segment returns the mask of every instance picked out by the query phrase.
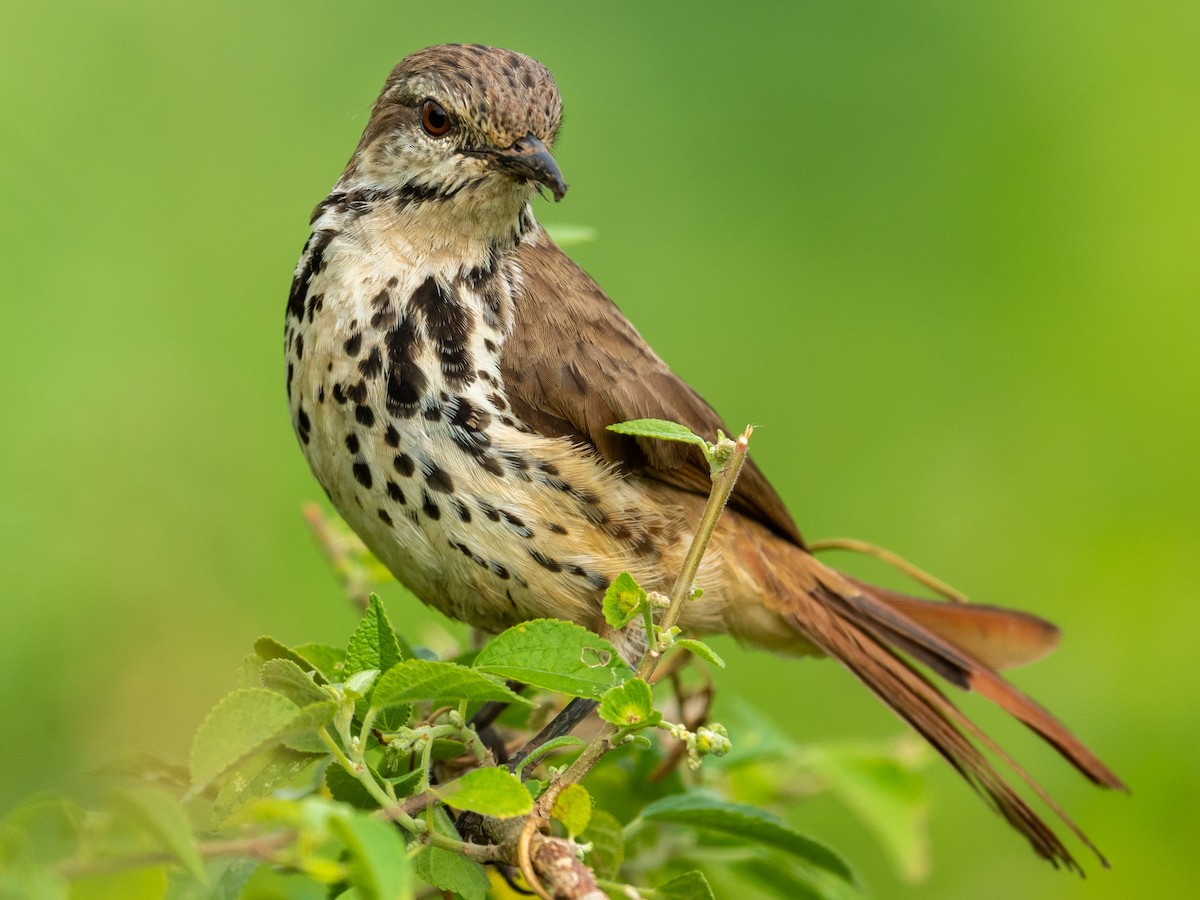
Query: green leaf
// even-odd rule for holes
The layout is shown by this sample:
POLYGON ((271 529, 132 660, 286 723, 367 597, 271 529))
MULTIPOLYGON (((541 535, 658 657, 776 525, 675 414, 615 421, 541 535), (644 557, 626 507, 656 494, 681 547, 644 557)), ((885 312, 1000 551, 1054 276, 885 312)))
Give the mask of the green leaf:
POLYGON ((295 652, 313 664, 326 680, 336 683, 344 681, 345 651, 341 648, 319 643, 304 643, 293 648, 295 652))
POLYGON ((685 426, 674 422, 658 419, 647 418, 622 422, 607 426, 607 430, 636 437, 683 442, 707 448, 707 442, 685 426))
POLYGON ((329 695, 317 685, 307 672, 290 659, 275 658, 265 661, 259 671, 259 678, 262 687, 276 692, 286 697, 299 707, 330 699, 329 695))
POLYGON ((240 762, 258 751, 289 738, 315 729, 333 720, 338 705, 331 700, 299 707, 282 695, 266 689, 241 689, 227 696, 211 711, 196 733, 191 749, 190 764, 194 789, 200 789, 240 762))
POLYGON ((684 638, 679 638, 674 641, 674 645, 685 649, 704 660, 720 668, 725 668, 725 662, 710 646, 699 640, 684 638))
MULTIPOLYGON (((480 864, 457 853, 430 845, 417 854, 412 860, 413 870, 417 876, 442 891, 451 893, 466 900, 484 900, 488 892, 489 882, 483 868, 480 864)), ((442 808, 435 808, 434 813, 434 831, 458 839, 459 835, 448 816, 442 808)))
POLYGON ((612 814, 600 809, 593 809, 587 828, 580 836, 581 843, 589 843, 593 846, 587 857, 587 861, 599 877, 613 879, 617 877, 624 859, 625 846, 624 831, 621 824, 612 814))
POLYGON ((155 836, 162 845, 176 857, 195 878, 204 884, 208 883, 207 874, 194 839, 191 824, 180 802, 174 797, 161 790, 146 788, 114 792, 112 799, 114 806, 122 808, 148 831, 155 836))
POLYGON ((379 802, 372 796, 358 779, 346 771, 344 767, 336 763, 331 763, 325 770, 324 781, 325 785, 333 799, 345 803, 358 809, 371 811, 379 808, 379 802))
POLYGON ((642 811, 641 817, 648 820, 682 824, 728 834, 744 841, 753 841, 791 854, 854 884, 855 879, 847 863, 834 851, 825 845, 796 831, 769 813, 751 806, 729 803, 701 792, 668 796, 652 803, 642 811))
POLYGON ((567 830, 569 838, 573 839, 587 828, 593 811, 593 801, 591 796, 581 784, 571 782, 556 796, 551 812, 552 816, 560 821, 567 830))
POLYGON ((602 697, 598 713, 603 720, 619 727, 626 727, 643 723, 654 713, 652 692, 650 686, 640 678, 635 677, 621 685, 609 689, 602 697))
POLYGON ((632 675, 632 671, 609 642, 577 624, 551 619, 536 619, 513 627, 500 634, 481 650, 475 660, 473 668, 541 688, 575 696, 599 699, 607 689, 623 682, 632 675))
POLYGON ((369 669, 378 669, 382 674, 402 659, 399 640, 378 597, 372 593, 367 609, 350 640, 345 657, 345 675, 369 669))
POLYGON ((929 873, 931 862, 928 831, 929 803, 923 780, 906 762, 900 750, 890 754, 876 747, 862 746, 826 746, 813 747, 812 769, 833 793, 854 810, 877 836, 904 879, 911 882, 919 881, 929 873))
POLYGON ((639 615, 648 603, 647 594, 628 572, 621 572, 607 589, 603 601, 603 614, 608 625, 616 630, 622 628, 639 615))
POLYGON ((252 755, 236 766, 237 777, 225 778, 213 803, 212 814, 215 822, 222 822, 246 804, 294 781, 305 771, 321 760, 328 758, 328 752, 319 754, 303 752, 278 744, 252 755))
POLYGON ((526 815, 532 810, 533 800, 518 778, 504 769, 491 767, 472 770, 454 781, 434 789, 434 793, 447 804, 455 809, 475 811, 481 814, 504 818, 526 815))
POLYGON ((716 900, 708 882, 703 873, 697 870, 693 870, 677 877, 655 889, 655 897, 671 900, 716 900))
MULTIPOLYGON (((85 810, 73 801, 56 794, 42 793, 28 798, 4 817, 5 837, 18 840, 22 847, 30 852, 30 863, 49 864, 75 854, 79 848, 87 816, 85 810)), ((9 862, 10 855, 6 852, 0 856, 0 862, 9 862)), ((6 851, 8 846, 0 847, 6 851)))
POLYGON ((474 702, 497 701, 532 705, 532 702, 514 692, 496 678, 465 667, 446 662, 437 662, 418 659, 409 659, 395 665, 379 680, 372 695, 372 705, 381 708, 425 700, 434 700, 456 703, 460 701, 474 702))
POLYGON ((350 883, 366 900, 410 900, 413 895, 412 877, 404 843, 393 824, 363 814, 351 814, 329 820, 330 829, 344 844, 351 857, 350 883))
MULTIPOLYGON (((297 651, 268 636, 263 636, 256 641, 254 647, 255 653, 264 661, 275 659, 287 659, 294 663, 304 672, 318 670, 317 666, 297 651)), ((319 682, 325 680, 323 675, 315 679, 319 682)))

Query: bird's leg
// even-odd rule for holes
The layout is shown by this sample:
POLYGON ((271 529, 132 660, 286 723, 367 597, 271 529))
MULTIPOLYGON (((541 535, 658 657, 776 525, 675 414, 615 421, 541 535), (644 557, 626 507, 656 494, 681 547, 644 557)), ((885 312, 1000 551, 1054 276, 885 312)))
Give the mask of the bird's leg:
POLYGON ((523 762, 529 755, 551 740, 568 734, 598 706, 598 701, 585 698, 573 698, 554 719, 553 719, 505 764, 512 773, 520 775, 524 767, 523 762))

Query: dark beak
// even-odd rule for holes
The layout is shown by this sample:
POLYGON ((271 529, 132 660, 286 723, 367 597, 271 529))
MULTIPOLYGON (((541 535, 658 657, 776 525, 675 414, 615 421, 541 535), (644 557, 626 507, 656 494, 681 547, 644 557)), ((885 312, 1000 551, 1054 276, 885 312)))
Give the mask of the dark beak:
POLYGON ((528 134, 514 142, 508 149, 493 151, 490 155, 496 167, 515 177, 526 179, 542 185, 549 189, 557 201, 562 199, 568 188, 556 163, 548 148, 534 135, 528 134))

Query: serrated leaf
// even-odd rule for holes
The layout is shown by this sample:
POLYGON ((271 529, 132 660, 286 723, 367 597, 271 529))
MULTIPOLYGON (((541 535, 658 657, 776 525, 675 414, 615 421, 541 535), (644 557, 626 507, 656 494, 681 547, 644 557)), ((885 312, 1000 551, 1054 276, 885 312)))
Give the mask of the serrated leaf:
POLYGON ((726 665, 723 659, 707 644, 698 640, 686 638, 679 638, 674 641, 674 645, 685 649, 704 660, 723 669, 726 665))
POLYGON ((293 650, 298 654, 311 662, 327 681, 336 683, 344 680, 345 651, 341 648, 319 643, 312 642, 297 645, 293 650))
POLYGON ((160 790, 145 788, 114 792, 112 799, 114 805, 125 810, 177 858, 194 877, 202 883, 208 884, 208 877, 193 836, 192 827, 182 806, 177 799, 160 790))
POLYGON ((609 879, 616 879, 624 860, 625 844, 623 825, 611 814, 602 809, 593 809, 588 825, 580 837, 580 842, 593 845, 586 859, 598 876, 609 879))
POLYGON ((575 623, 549 619, 535 619, 510 628, 496 637, 479 652, 474 663, 475 669, 519 681, 537 687, 579 697, 599 699, 605 691, 632 676, 632 671, 608 641, 575 623))
POLYGON ((635 677, 620 685, 610 689, 603 695, 597 712, 603 720, 619 727, 626 727, 644 722, 653 714, 653 699, 650 686, 640 678, 635 677))
POLYGON ((331 700, 299 707, 283 696, 267 689, 243 689, 226 696, 209 714, 196 733, 191 749, 190 764, 194 789, 200 789, 249 756, 289 737, 309 731, 331 722, 338 706, 331 700))
POLYGON ((286 697, 299 707, 330 699, 328 695, 315 683, 312 677, 296 663, 289 659, 278 658, 265 661, 259 671, 259 679, 262 687, 280 694, 286 697))
POLYGON ((606 590, 603 601, 603 613, 607 624, 614 629, 622 628, 639 615, 647 603, 647 594, 628 572, 621 572, 606 590))
POLYGON ((698 870, 693 870, 677 877, 656 888, 655 893, 656 898, 667 898, 667 900, 715 900, 715 896, 705 876, 698 870))
POLYGON ((647 418, 627 421, 607 426, 607 430, 636 437, 683 442, 706 447, 707 442, 684 425, 669 421, 658 419, 647 418))
POLYGON ((688 793, 668 796, 652 803, 642 810, 641 817, 648 820, 683 824, 728 834, 744 841, 752 841, 784 851, 834 874, 851 883, 855 882, 853 874, 845 860, 829 847, 796 831, 774 816, 755 807, 727 802, 703 793, 688 793))
POLYGON ((330 830, 343 842, 351 857, 349 880, 365 900, 410 900, 413 895, 412 877, 404 843, 394 825, 363 814, 352 814, 329 820, 330 830))
POLYGON ((325 769, 324 782, 326 788, 333 799, 359 809, 371 811, 379 809, 379 803, 367 790, 365 786, 342 766, 334 762, 325 769))
POLYGON ((587 828, 592 815, 593 801, 591 795, 581 784, 571 783, 561 790, 555 799, 551 812, 552 816, 563 824, 567 831, 569 837, 573 839, 587 828))
POLYGON ((382 674, 402 659, 399 638, 390 623, 382 603, 376 595, 372 594, 369 599, 369 605, 352 636, 346 651, 344 668, 347 675, 369 669, 378 669, 382 674))
POLYGON ((434 793, 448 805, 456 809, 471 811, 500 818, 507 818, 529 814, 534 801, 519 779, 505 769, 491 767, 471 770, 452 782, 434 789, 434 793))
POLYGON ((212 815, 215 822, 220 823, 249 803, 293 782, 305 771, 321 760, 329 757, 327 753, 318 754, 303 752, 278 744, 267 748, 239 763, 232 772, 223 779, 220 789, 213 803, 212 815))
MULTIPOLYGON (((466 900, 484 900, 489 886, 488 879, 481 864, 455 853, 429 844, 412 859, 413 872, 420 878, 442 891, 451 893, 466 900)), ((439 833, 458 839, 459 835, 443 808, 435 808, 433 812, 434 829, 439 833)))
POLYGON ((496 678, 475 670, 451 663, 409 659, 395 665, 379 680, 372 695, 372 706, 382 708, 426 700, 434 700, 456 703, 460 701, 475 702, 496 701, 532 705, 531 701, 517 694, 496 678))
MULTIPOLYGON (((264 636, 256 640, 254 647, 255 652, 264 662, 274 659, 286 659, 292 661, 303 671, 319 670, 317 666, 298 652, 275 639, 268 636, 264 636)), ((323 675, 315 679, 319 682, 325 680, 323 675)))

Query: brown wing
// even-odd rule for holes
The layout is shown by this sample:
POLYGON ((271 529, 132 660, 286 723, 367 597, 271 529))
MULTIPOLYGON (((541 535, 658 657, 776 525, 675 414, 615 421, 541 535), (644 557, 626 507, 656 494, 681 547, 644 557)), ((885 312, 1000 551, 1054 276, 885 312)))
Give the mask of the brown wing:
MULTIPOLYGON (((685 444, 634 438, 605 430, 609 424, 641 418, 658 418, 681 423, 710 440, 719 429, 732 433, 706 401, 667 367, 597 284, 545 235, 521 245, 517 255, 525 283, 516 303, 514 328, 502 348, 501 371, 513 410, 526 424, 544 434, 568 437, 594 446, 603 458, 624 471, 643 474, 691 492, 707 494, 711 483, 706 463, 696 449, 685 444)), ((729 505, 761 523, 793 543, 803 546, 801 535, 778 495, 751 459, 744 468, 729 505)))

